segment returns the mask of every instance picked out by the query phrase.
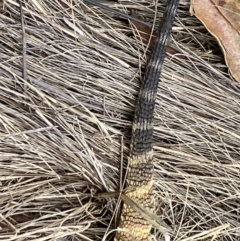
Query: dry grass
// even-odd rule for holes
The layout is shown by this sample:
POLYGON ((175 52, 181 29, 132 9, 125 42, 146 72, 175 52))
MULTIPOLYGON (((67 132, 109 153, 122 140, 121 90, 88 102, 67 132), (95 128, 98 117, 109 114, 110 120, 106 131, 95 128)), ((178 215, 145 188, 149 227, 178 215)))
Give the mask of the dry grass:
MULTIPOLYGON (((37 241, 54 240, 74 234, 75 240, 110 240, 113 230, 116 225, 113 215, 116 207, 116 199, 98 200, 90 196, 96 191, 113 191, 119 189, 121 163, 125 169, 127 159, 132 117, 142 69, 146 62, 145 47, 131 36, 132 30, 126 23, 108 12, 79 1, 64 0, 67 8, 63 8, 57 0, 42 1, 30 0, 23 3, 24 9, 27 50, 27 67, 30 81, 25 81, 22 77, 22 33, 20 11, 17 0, 4 0, 0 12, 0 42, 1 46, 0 61, 0 132, 0 240, 11 241, 33 240, 37 241)), ((166 59, 157 98, 154 140, 155 160, 155 181, 156 213, 165 221, 174 228, 174 235, 171 240, 181 241, 194 240, 238 240, 240 232, 240 190, 240 162, 240 99, 239 85, 227 75, 222 55, 211 53, 219 48, 214 40, 194 17, 189 16, 189 3, 181 3, 173 32, 174 41, 185 54, 197 61, 189 61, 166 59)), ((122 11, 126 10, 123 4, 139 8, 139 15, 152 22, 154 18, 155 7, 152 1, 136 1, 109 5, 122 11)), ((158 241, 163 239, 156 230, 154 235, 158 241)), ((159 4, 159 18, 164 8, 159 4)))

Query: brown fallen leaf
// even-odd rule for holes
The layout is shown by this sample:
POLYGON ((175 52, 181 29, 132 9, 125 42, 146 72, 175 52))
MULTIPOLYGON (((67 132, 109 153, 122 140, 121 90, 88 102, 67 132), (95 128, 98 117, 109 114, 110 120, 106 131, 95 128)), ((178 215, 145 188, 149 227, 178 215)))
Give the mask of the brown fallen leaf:
MULTIPOLYGON (((154 30, 152 33, 152 28, 146 25, 144 25, 138 22, 133 20, 129 20, 130 23, 134 25, 137 38, 145 44, 149 44, 150 47, 153 47, 156 37, 156 33, 154 30), (151 36, 151 40, 150 38, 151 36), (150 40, 150 44, 149 42, 150 40)), ((137 18, 138 16, 134 10, 131 10, 131 15, 137 18)))
POLYGON ((227 65, 233 77, 240 83, 240 19, 240 0, 191 0, 191 6, 190 10, 191 14, 196 16, 204 25, 207 29, 217 40, 223 52, 225 59, 227 65))
POLYGON ((68 5, 62 1, 60 0, 58 0, 59 4, 64 8, 68 8, 68 5))
POLYGON ((229 22, 236 31, 240 34, 240 1, 238 0, 212 0, 212 1, 221 13, 229 22))
MULTIPOLYGON (((149 44, 149 47, 152 48, 155 42, 156 37, 156 33, 154 30, 152 33, 152 28, 146 25, 145 25, 133 20, 129 20, 130 23, 134 25, 137 38, 145 44, 149 44)), ((175 55, 177 58, 182 59, 189 60, 189 58, 188 58, 178 50, 170 46, 167 46, 166 52, 171 55, 171 57, 175 55)), ((137 18, 138 16, 134 10, 131 10, 131 15, 137 18)), ((190 58, 191 60, 191 61, 195 62, 197 61, 190 58)), ((172 59, 173 61, 175 60, 173 59, 172 59)))

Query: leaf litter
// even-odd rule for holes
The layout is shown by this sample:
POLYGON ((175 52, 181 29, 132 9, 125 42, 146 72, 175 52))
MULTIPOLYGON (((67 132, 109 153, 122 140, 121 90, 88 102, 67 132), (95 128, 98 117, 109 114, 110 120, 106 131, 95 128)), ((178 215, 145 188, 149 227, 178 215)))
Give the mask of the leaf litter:
POLYGON ((191 0, 191 13, 195 15, 205 26, 208 30, 217 40, 224 54, 226 63, 228 66, 231 73, 236 80, 240 83, 240 23, 240 2, 237 0, 191 0))
MULTIPOLYGON (((126 168, 135 102, 148 53, 146 46, 134 33, 134 26, 110 13, 81 1, 23 1, 24 23, 27 48, 26 58, 28 79, 22 79, 22 36, 21 19, 18 0, 5 0, 0 6, 0 41, 1 47, 0 60, 0 111, 0 240, 6 241, 39 240, 111 240, 114 229, 117 225, 115 217, 117 205, 117 199, 97 199, 92 196, 98 191, 106 192, 119 190, 121 170, 126 168)), ((189 3, 183 0, 180 5, 177 18, 174 25, 171 43, 184 55, 183 59, 171 54, 166 58, 156 104, 154 138, 154 150, 155 208, 156 214, 174 230, 170 238, 177 241, 198 240, 239 240, 239 211, 240 131, 239 84, 228 75, 224 59, 215 40, 198 20, 189 14, 189 3)), ((136 9, 139 17, 151 23, 155 30, 162 16, 164 5, 161 1, 158 5, 159 11, 155 17, 155 6, 152 1, 136 1, 132 2, 120 1, 108 6, 127 12, 127 8, 136 9), (154 16, 157 21, 153 23, 154 16)), ((153 234, 157 240, 162 240, 161 234, 155 230, 153 234)))

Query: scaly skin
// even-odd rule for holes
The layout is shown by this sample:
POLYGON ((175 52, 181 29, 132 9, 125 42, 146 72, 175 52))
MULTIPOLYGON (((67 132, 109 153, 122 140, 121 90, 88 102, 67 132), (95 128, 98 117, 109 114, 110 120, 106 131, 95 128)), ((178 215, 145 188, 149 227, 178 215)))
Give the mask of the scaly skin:
MULTIPOLYGON (((167 42, 169 38, 175 15, 180 0, 169 0, 163 19, 163 20, 157 35, 155 44, 149 61, 147 66, 142 86, 141 86, 137 102, 133 124, 131 144, 130 149, 129 166, 127 176, 126 187, 134 187, 134 191, 125 194, 137 203, 145 207, 148 211, 153 212, 153 159, 152 161, 153 153, 152 146, 153 124, 155 102, 157 93, 158 84, 165 55, 167 42)), ((131 207, 124 203, 119 226, 115 237, 115 241, 150 241, 152 240, 150 232, 152 227, 139 213, 134 211, 131 207)))

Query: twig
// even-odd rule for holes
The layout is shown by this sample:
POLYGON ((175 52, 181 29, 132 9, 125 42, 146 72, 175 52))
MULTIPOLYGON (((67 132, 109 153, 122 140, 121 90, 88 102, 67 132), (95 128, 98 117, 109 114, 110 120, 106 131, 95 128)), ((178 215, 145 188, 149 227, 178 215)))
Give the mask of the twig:
POLYGON ((22 38, 23 54, 22 52, 23 58, 22 62, 23 72, 23 79, 27 81, 27 69, 26 52, 26 39, 25 34, 24 21, 24 17, 22 5, 22 0, 19 0, 20 10, 21 19, 22 33, 22 38))
POLYGON ((92 0, 84 0, 84 1, 101 8, 116 14, 117 15, 127 20, 133 20, 147 26, 152 27, 152 25, 139 19, 135 17, 124 13, 115 9, 109 7, 96 1, 92 0))

